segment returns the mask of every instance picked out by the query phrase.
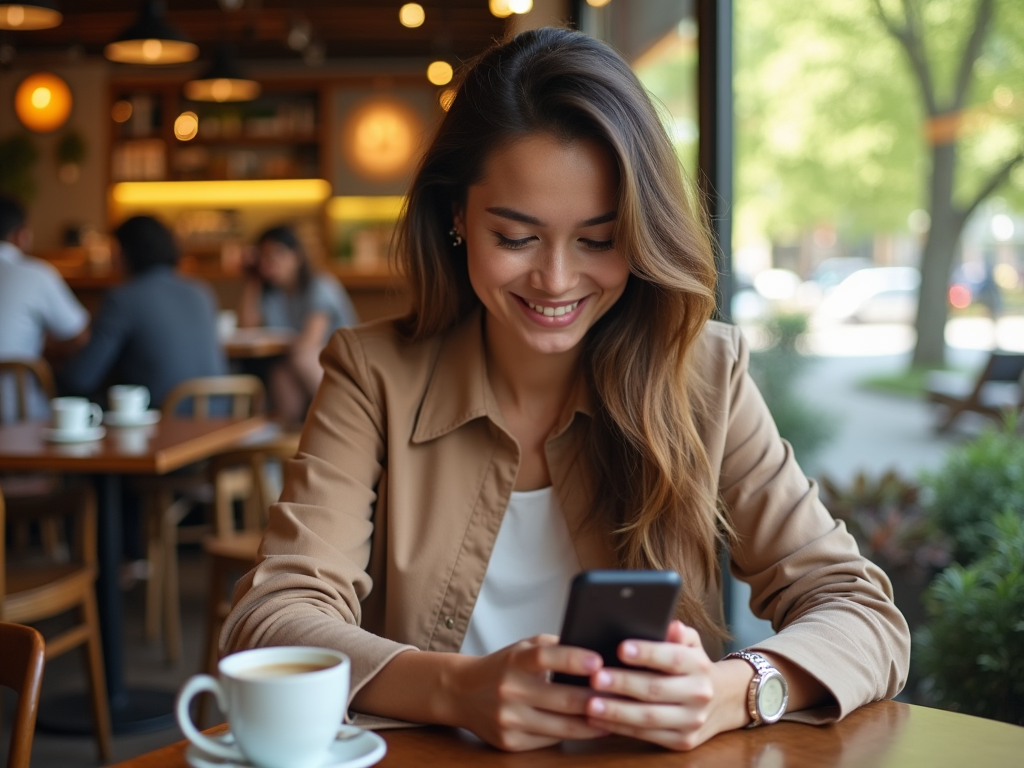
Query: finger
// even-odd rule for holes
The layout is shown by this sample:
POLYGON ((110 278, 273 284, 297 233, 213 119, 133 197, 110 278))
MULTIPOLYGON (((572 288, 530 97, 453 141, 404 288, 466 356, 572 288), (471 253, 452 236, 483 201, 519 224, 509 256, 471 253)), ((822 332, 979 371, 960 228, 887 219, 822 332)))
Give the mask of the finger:
POLYGON ((619 658, 626 664, 632 667, 643 667, 674 675, 693 674, 704 674, 710 669, 711 663, 706 653, 701 646, 695 647, 672 642, 657 642, 634 640, 627 640, 620 644, 618 651, 619 658))
POLYGON ((647 672, 629 669, 605 668, 591 676, 591 685, 596 690, 647 702, 662 703, 676 703, 697 706, 706 705, 714 695, 710 679, 704 675, 668 675, 657 672, 647 672))
POLYGON ((701 639, 697 630, 684 624, 683 622, 675 620, 670 623, 666 638, 666 641, 680 644, 692 647, 702 647, 701 639))
POLYGON ((596 724, 591 723, 585 716, 564 715, 549 711, 544 711, 528 706, 505 708, 499 716, 499 725, 503 731, 511 732, 520 731, 536 736, 560 739, 589 739, 607 735, 607 730, 596 724))
POLYGON ((705 741, 698 730, 649 729, 618 723, 606 723, 602 721, 593 721, 598 722, 611 733, 627 736, 657 744, 676 751, 689 751, 705 741))
POLYGON ((523 670, 532 674, 538 674, 550 671, 561 672, 581 676, 588 676, 603 667, 603 661, 600 655, 586 649, 560 645, 533 644, 525 647, 516 653, 516 664, 523 670))
POLYGON ((587 713, 591 722, 603 724, 615 723, 649 729, 670 729, 699 728, 706 721, 706 709, 683 706, 678 704, 657 704, 633 702, 627 700, 593 697, 587 704, 587 713))

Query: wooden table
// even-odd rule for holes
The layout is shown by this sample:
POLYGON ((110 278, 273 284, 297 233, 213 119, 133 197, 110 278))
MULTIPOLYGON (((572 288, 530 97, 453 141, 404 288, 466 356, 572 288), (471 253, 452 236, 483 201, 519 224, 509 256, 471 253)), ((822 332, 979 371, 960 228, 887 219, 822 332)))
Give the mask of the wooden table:
MULTIPOLYGON (((166 420, 152 426, 121 429, 107 427, 105 438, 93 442, 62 444, 45 441, 45 423, 34 422, 0 426, 0 471, 43 471, 94 475, 97 488, 99 511, 97 525, 99 573, 96 585, 108 695, 110 699, 112 726, 116 734, 169 726, 174 692, 129 690, 124 681, 123 628, 119 573, 122 535, 121 480, 125 474, 162 475, 258 437, 272 427, 262 416, 248 419, 166 420)), ((83 696, 55 703, 40 712, 40 721, 71 732, 92 732, 89 706, 83 696)))
MULTIPOLYGON (((469 768, 483 765, 504 768, 825 768, 964 768, 1019 768, 1024 762, 1024 728, 924 707, 880 701, 862 708, 836 725, 819 727, 788 723, 720 735, 690 753, 674 753, 633 740, 615 737, 585 742, 573 742, 546 749, 514 754, 499 752, 459 732, 444 727, 381 731, 388 745, 388 753, 378 765, 383 768, 469 768)), ((184 756, 187 742, 181 742, 119 764, 116 768, 189 768, 184 756)))
POLYGON ((287 352, 296 335, 293 330, 285 328, 251 327, 237 329, 233 334, 222 342, 225 353, 230 359, 242 359, 268 357, 283 355, 287 352))

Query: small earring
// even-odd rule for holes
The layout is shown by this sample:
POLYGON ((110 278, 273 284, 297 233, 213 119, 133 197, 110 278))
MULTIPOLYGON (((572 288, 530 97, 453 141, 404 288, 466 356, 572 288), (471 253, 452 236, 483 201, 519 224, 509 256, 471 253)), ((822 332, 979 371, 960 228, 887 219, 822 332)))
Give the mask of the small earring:
POLYGON ((456 227, 453 226, 450 230, 448 234, 451 239, 451 243, 453 247, 458 247, 462 245, 464 241, 463 237, 459 232, 456 227))

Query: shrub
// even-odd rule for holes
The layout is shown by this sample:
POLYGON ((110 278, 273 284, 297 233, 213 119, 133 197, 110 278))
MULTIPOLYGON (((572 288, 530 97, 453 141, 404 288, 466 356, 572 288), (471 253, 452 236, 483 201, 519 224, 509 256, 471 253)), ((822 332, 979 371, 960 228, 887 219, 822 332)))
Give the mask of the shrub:
POLYGON ((965 713, 1024 725, 1024 517, 1016 510, 1007 509, 984 527, 990 551, 967 568, 954 564, 936 578, 926 594, 927 626, 915 635, 915 662, 931 682, 931 694, 938 705, 965 713))
POLYGON ((988 548, 986 533, 995 515, 1008 507, 1024 515, 1024 438, 1017 434, 1016 419, 1008 419, 1001 429, 989 428, 974 440, 950 451, 943 466, 937 472, 924 475, 923 482, 926 489, 925 505, 932 523, 954 539, 954 559, 961 564, 969 564, 988 548))

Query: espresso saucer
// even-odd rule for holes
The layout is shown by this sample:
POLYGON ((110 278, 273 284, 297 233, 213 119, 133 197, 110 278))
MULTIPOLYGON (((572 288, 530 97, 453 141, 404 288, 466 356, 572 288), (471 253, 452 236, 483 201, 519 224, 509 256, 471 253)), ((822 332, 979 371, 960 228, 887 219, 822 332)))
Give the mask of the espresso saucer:
POLYGON ((104 423, 113 427, 131 427, 148 426, 159 422, 162 413, 159 410, 152 409, 134 414, 122 414, 113 410, 109 410, 104 413, 104 423))
POLYGON ((104 426, 96 426, 80 430, 71 431, 52 428, 45 428, 43 431, 44 438, 49 442, 60 443, 74 443, 89 442, 101 439, 106 433, 104 426))
MULTIPOLYGON (((377 733, 349 725, 340 725, 338 733, 338 737, 316 768, 366 768, 379 762, 386 753, 386 743, 377 733)), ((209 755, 194 744, 190 744, 185 753, 186 760, 194 768, 254 768, 253 764, 244 760, 240 762, 209 755)), ((225 744, 233 744, 235 739, 229 731, 215 738, 225 744)))

